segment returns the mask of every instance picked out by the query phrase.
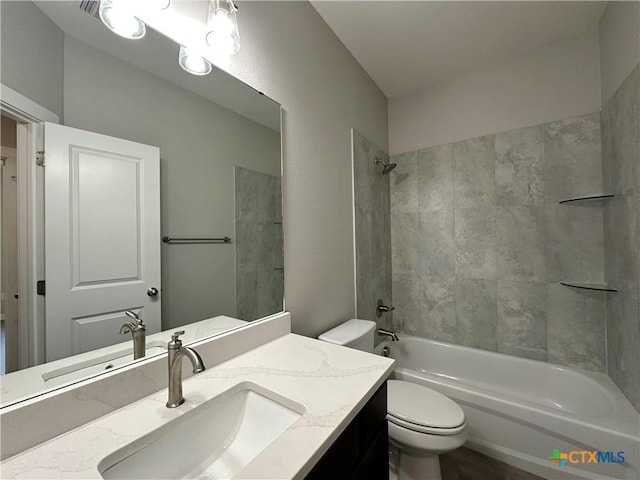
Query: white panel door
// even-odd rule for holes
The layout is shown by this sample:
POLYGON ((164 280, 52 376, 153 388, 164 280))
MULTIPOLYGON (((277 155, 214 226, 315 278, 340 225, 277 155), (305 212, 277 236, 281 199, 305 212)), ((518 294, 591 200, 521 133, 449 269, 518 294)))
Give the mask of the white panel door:
POLYGON ((141 314, 149 334, 159 332, 161 327, 160 293, 155 296, 147 296, 147 289, 154 287, 161 291, 160 272, 160 207, 159 148, 50 123, 45 123, 45 231, 46 323, 45 328, 46 360, 50 361, 131 339, 118 334, 120 327, 126 320, 125 311, 132 310, 141 314))

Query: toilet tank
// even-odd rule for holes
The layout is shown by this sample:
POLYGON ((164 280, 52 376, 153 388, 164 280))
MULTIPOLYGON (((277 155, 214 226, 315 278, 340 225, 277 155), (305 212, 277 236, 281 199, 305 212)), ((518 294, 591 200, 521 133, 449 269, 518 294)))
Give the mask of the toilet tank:
POLYGON ((323 341, 356 349, 368 352, 373 352, 374 346, 374 334, 376 323, 368 320, 352 319, 320 335, 318 338, 323 341))

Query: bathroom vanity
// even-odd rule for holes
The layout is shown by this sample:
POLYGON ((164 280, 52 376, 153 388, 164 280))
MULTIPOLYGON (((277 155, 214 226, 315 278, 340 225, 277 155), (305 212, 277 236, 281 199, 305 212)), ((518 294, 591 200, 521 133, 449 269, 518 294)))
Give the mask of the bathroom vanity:
MULTIPOLYGON (((202 353, 207 370, 184 380, 183 387, 186 402, 178 408, 166 409, 167 390, 163 389, 14 456, 1 464, 3 478, 136 478, 146 474, 150 478, 183 478, 206 474, 213 478, 387 478, 386 381, 395 363, 391 359, 329 344, 290 333, 286 334, 216 365, 209 352, 224 348, 224 337, 215 337, 194 347, 202 353)), ((254 326, 229 335, 248 334, 254 326)), ((149 362, 167 362, 163 356, 149 362)))
POLYGON ((307 480, 316 480, 346 478, 354 479, 381 480, 389 478, 389 457, 387 413, 387 386, 385 382, 362 409, 306 477, 307 480))

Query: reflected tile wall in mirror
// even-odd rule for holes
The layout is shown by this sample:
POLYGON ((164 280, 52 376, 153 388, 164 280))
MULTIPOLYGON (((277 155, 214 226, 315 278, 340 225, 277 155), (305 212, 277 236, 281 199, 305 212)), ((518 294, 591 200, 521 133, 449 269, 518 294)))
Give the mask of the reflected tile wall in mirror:
POLYGON ((241 167, 235 167, 236 270, 236 309, 238 317, 248 320, 258 319, 283 310, 284 281, 282 219, 279 192, 281 188, 281 178, 241 167))

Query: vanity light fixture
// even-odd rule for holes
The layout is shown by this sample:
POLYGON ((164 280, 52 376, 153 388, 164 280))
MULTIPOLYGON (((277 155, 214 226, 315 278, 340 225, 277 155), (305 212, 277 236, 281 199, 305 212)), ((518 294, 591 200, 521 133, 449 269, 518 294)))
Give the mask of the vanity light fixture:
POLYGON ((212 71, 212 64, 207 60, 192 49, 181 45, 179 55, 179 65, 186 71, 192 74, 201 76, 206 75, 212 71))
POLYGON ((112 31, 118 35, 130 39, 138 39, 144 37, 146 30, 146 25, 135 15, 136 9, 163 10, 169 7, 171 0, 102 0, 100 3, 99 16, 103 23, 112 31))
POLYGON ((213 49, 214 53, 229 56, 237 53, 240 48, 239 32, 236 15, 237 7, 231 0, 211 0, 209 4, 209 9, 207 21, 207 26, 206 43, 213 49))
POLYGON ((129 39, 138 39, 144 37, 146 30, 145 24, 134 15, 131 9, 132 2, 125 0, 102 0, 100 3, 99 16, 102 21, 111 31, 120 36, 129 39))
POLYGON ((171 0, 141 0, 141 3, 143 7, 155 10, 163 10, 169 7, 171 3, 171 0))

